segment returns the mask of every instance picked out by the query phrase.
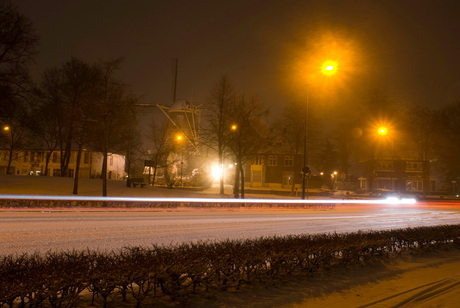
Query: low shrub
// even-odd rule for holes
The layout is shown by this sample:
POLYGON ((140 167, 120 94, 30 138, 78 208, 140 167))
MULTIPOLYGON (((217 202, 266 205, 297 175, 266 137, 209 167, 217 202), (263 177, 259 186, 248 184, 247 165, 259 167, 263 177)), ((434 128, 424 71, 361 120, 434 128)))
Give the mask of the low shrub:
POLYGON ((317 272, 357 264, 367 264, 407 253, 415 254, 439 249, 460 248, 460 224, 442 226, 337 234, 277 236, 254 239, 191 243, 174 246, 128 247, 118 252, 70 251, 48 253, 44 255, 32 254, 25 254, 17 256, 5 256, 0 259, 0 307, 36 307, 46 302, 52 307, 76 307, 81 299, 83 291, 92 295, 92 303, 105 307, 109 304, 109 298, 119 294, 124 302, 128 295, 138 308, 148 298, 164 297, 174 299, 199 293, 241 288, 245 284, 272 281, 292 275, 311 275, 317 272))

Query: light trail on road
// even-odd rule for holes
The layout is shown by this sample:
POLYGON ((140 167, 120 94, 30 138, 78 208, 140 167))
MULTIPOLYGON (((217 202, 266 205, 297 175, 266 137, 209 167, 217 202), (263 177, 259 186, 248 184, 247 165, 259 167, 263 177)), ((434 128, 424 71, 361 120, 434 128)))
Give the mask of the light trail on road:
MULTIPOLYGON (((460 223, 460 208, 458 203, 434 203, 418 202, 414 204, 389 204, 369 202, 362 203, 338 203, 335 207, 327 208, 322 207, 312 208, 293 207, 289 208, 264 207, 262 202, 259 207, 197 208, 178 207, 174 208, 57 208, 19 208, 0 209, 0 255, 67 250, 75 249, 79 250, 88 249, 106 251, 117 250, 127 246, 141 246, 148 247, 153 244, 164 245, 203 241, 218 241, 228 239, 242 239, 272 236, 296 235, 301 234, 337 233, 362 231, 395 229, 411 227, 456 224, 460 223)), ((287 200, 276 200, 283 202, 287 200)))
POLYGON ((391 204, 395 205, 402 204, 415 204, 416 200, 412 198, 393 198, 369 200, 343 199, 312 199, 308 200, 290 199, 242 199, 220 198, 160 198, 138 197, 105 197, 83 196, 66 196, 44 195, 0 195, 0 200, 5 199, 28 200, 53 200, 72 201, 76 200, 89 201, 97 201, 134 202, 152 202, 185 203, 223 203, 244 204, 248 203, 261 204, 280 204, 280 203, 297 205, 306 204, 384 204, 386 205, 391 204))

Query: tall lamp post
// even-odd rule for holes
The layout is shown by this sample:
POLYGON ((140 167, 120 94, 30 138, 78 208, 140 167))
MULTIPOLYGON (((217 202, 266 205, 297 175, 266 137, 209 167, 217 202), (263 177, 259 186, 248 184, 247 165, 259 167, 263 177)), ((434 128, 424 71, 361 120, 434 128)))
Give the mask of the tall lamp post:
MULTIPOLYGON (((307 85, 306 106, 306 110, 304 116, 304 124, 305 128, 304 135, 304 149, 303 166, 301 171, 302 177, 302 192, 301 199, 308 199, 308 177, 311 171, 308 165, 307 152, 307 146, 308 124, 309 98, 309 93, 308 82, 307 85)), ((330 76, 335 74, 337 69, 337 64, 332 61, 327 61, 323 63, 321 70, 322 74, 327 75, 325 76, 330 76)))
POLYGON ((302 199, 308 199, 308 190, 307 179, 309 171, 307 156, 307 137, 308 127, 307 122, 308 124, 308 117, 309 101, 308 84, 307 86, 306 107, 306 109, 304 117, 304 124, 305 128, 304 135, 304 141, 303 162, 303 166, 301 171, 302 177, 302 199), (307 194, 306 192, 307 189, 307 194))

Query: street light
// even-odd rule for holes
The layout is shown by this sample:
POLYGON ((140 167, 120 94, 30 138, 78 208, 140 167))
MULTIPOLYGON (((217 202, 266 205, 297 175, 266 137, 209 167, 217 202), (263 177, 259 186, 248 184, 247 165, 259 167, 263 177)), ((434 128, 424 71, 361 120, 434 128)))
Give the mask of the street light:
MULTIPOLYGON (((309 98, 308 83, 307 85, 306 108, 304 123, 305 123, 304 144, 304 157, 302 171, 302 194, 301 199, 308 199, 308 193, 306 195, 306 188, 308 192, 307 184, 307 178, 311 171, 307 164, 308 163, 307 158, 307 138, 308 126, 307 124, 308 120, 309 98)), ((323 62, 321 69, 321 73, 327 76, 332 76, 337 72, 338 66, 336 62, 331 60, 323 62)))
POLYGON ((378 133, 379 135, 384 136, 388 134, 388 128, 384 126, 382 126, 378 128, 378 133))
POLYGON ((395 136, 394 129, 391 124, 387 123, 383 123, 377 127, 377 136, 380 142, 384 148, 388 148, 388 144, 386 147, 384 143, 390 143, 389 145, 390 149, 388 151, 392 154, 390 155, 394 155, 394 138, 395 136))
POLYGON ((337 63, 334 61, 327 60, 329 61, 325 61, 322 65, 322 73, 327 76, 330 76, 335 74, 337 70, 337 63))

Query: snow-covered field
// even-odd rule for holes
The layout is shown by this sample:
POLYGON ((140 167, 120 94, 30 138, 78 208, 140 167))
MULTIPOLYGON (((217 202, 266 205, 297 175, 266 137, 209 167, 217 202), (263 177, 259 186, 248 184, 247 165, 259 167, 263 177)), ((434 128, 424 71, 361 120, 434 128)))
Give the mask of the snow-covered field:
MULTIPOLYGON (((0 254, 4 254, 67 249, 86 249, 115 250, 124 246, 177 243, 182 242, 307 233, 345 232, 412 227, 423 225, 460 224, 460 207, 454 203, 444 206, 420 203, 413 205, 390 205, 386 206, 366 205, 338 206, 334 209, 276 209, 272 208, 192 209, 73 209, 57 210, 48 208, 38 209, 0 209, 0 254)), ((219 294, 213 303, 203 302, 201 306, 236 307, 244 304, 254 307, 327 307, 340 305, 346 307, 456 307, 460 301, 460 251, 440 252, 429 257, 409 259, 375 268, 366 268, 327 274, 308 281, 294 281, 270 288, 251 286, 237 294, 219 294)), ((0 176, 0 194, 14 194, 71 195, 73 183, 71 179, 32 177, 0 176)), ((192 192, 154 188, 127 188, 124 182, 109 181, 109 196, 166 197, 218 197, 217 190, 213 189, 202 192, 192 192)), ((99 196, 102 189, 100 180, 81 180, 80 195, 99 196)), ((232 193, 229 188, 227 198, 232 193)))

